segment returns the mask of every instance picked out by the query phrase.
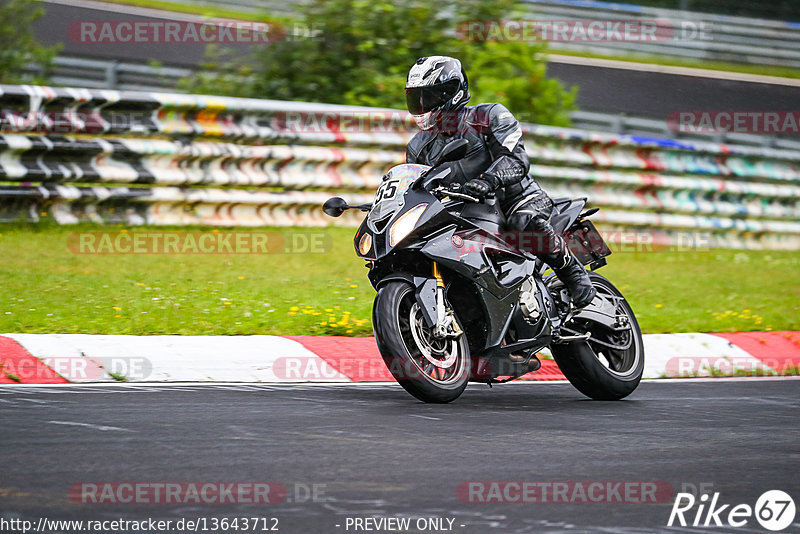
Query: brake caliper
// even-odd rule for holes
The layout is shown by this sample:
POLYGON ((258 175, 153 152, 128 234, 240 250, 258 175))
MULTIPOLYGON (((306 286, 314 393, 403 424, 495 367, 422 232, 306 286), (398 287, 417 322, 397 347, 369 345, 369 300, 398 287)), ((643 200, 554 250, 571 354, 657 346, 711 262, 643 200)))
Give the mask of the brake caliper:
POLYGON ((433 261, 433 275, 437 283, 436 291, 437 295, 437 317, 436 324, 433 329, 433 336, 438 339, 459 337, 463 332, 456 320, 453 310, 445 307, 444 294, 445 285, 437 264, 433 261))

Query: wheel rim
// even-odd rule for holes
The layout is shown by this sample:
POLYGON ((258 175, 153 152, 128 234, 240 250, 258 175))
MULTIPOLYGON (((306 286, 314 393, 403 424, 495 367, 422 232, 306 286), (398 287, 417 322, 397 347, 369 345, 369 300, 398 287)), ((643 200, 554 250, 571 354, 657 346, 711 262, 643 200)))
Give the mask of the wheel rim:
POLYGON ((466 362, 460 341, 452 338, 438 339, 434 337, 431 329, 427 326, 413 293, 409 287, 398 299, 398 327, 410 358, 419 373, 427 379, 441 385, 448 385, 461 381, 466 362))
POLYGON ((617 377, 625 378, 635 373, 642 357, 642 350, 641 341, 633 311, 625 299, 614 288, 603 281, 595 279, 592 283, 600 294, 616 302, 617 315, 623 318, 627 323, 629 329, 619 332, 614 331, 598 323, 591 321, 584 321, 580 324, 570 323, 570 327, 575 327, 575 334, 589 332, 592 336, 585 342, 593 352, 595 356, 608 372, 617 377))

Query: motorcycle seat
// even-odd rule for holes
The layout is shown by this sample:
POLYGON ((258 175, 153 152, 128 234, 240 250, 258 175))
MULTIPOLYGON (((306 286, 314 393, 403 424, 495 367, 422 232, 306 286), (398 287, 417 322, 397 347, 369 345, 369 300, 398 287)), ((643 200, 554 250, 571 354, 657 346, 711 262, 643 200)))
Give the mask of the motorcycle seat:
POLYGON ((571 222, 576 219, 586 202, 586 198, 576 199, 563 198, 553 198, 554 207, 549 219, 552 226, 557 233, 562 234, 567 230, 571 222))

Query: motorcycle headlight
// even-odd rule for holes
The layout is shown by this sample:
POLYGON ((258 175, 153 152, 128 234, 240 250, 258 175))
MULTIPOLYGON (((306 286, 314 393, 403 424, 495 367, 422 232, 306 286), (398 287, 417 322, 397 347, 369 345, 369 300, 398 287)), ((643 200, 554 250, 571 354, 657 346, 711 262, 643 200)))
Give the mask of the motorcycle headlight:
POLYGON ((397 219, 392 225, 389 232, 389 245, 392 247, 407 236, 413 230, 428 204, 420 204, 407 212, 397 219))
POLYGON ((372 237, 370 233, 366 232, 359 241, 359 252, 362 256, 366 256, 372 247, 372 237))

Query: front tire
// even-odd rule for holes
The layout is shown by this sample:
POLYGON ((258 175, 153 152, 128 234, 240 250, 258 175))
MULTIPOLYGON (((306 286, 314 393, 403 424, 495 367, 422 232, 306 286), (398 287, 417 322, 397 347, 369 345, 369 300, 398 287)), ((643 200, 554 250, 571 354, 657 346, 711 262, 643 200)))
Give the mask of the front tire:
MULTIPOLYGON (((566 327, 578 333, 591 332, 592 336, 586 341, 575 341, 564 344, 552 345, 551 351, 558 366, 573 386, 586 396, 596 400, 618 400, 627 396, 635 390, 642 378, 644 367, 644 351, 641 331, 632 309, 619 290, 609 281, 597 273, 590 272, 589 276, 599 294, 617 299, 617 313, 625 316, 630 326, 628 333, 615 333, 600 325, 588 321, 572 320, 566 327), (607 345, 615 345, 617 349, 611 348, 607 345)), ((568 335, 574 332, 568 331, 568 335)))
MULTIPOLYGON (((414 287, 406 281, 391 281, 379 288, 373 307, 373 322, 376 341, 385 363, 393 376, 406 391, 421 401, 429 403, 448 403, 459 397, 467 386, 470 372, 470 362, 469 349, 465 333, 456 338, 435 339, 425 323, 416 301, 414 287)), ((456 321, 461 325, 456 315, 456 321)))

